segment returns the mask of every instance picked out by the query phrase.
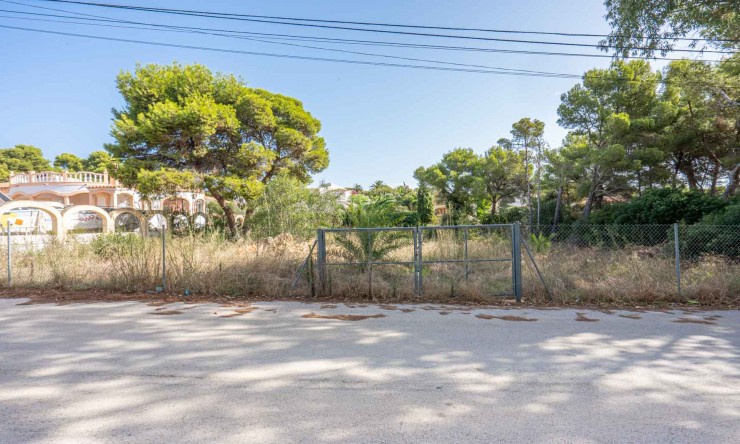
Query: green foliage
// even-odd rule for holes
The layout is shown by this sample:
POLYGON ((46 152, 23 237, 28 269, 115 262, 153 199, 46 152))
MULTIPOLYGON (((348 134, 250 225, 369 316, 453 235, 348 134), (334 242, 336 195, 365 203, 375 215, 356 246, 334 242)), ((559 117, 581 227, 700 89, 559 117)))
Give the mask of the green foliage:
POLYGON ((547 253, 551 249, 552 243, 552 237, 540 232, 535 234, 530 234, 530 244, 533 250, 538 253, 547 253))
POLYGON ((55 157, 53 164, 54 167, 63 170, 70 171, 74 172, 83 170, 83 160, 74 154, 70 153, 63 153, 55 157))
POLYGON ((126 185, 138 187, 144 185, 149 193, 168 194, 173 183, 188 189, 202 189, 214 198, 223 209, 232 235, 237 235, 235 216, 226 203, 235 200, 248 204, 261 196, 265 185, 279 174, 286 174, 306 182, 311 174, 323 170, 328 164, 328 153, 323 139, 318 136, 320 122, 304 109, 302 103, 295 99, 266 91, 247 87, 242 80, 230 75, 214 74, 204 66, 196 64, 183 66, 176 63, 168 66, 152 65, 138 66, 134 72, 122 72, 117 79, 117 85, 126 105, 115 112, 112 132, 115 142, 107 147, 108 151, 122 162, 114 174, 126 185), (154 179, 155 174, 165 176, 160 180, 154 179))
POLYGON ((694 258, 708 254, 723 255, 737 260, 740 259, 740 203, 735 203, 717 212, 704 216, 699 224, 683 227, 681 237, 681 248, 685 257, 694 258))
POLYGON ((93 151, 83 162, 83 167, 85 171, 87 171, 99 173, 103 173, 110 170, 114 168, 114 161, 110 154, 104 151, 93 151))
POLYGON ((496 216, 499 203, 505 202, 523 194, 528 177, 529 168, 525 169, 526 165, 525 151, 516 152, 512 149, 497 146, 489 149, 480 160, 478 173, 490 204, 490 214, 492 219, 496 216))
POLYGON ((469 148, 458 148, 445 154, 440 162, 428 168, 420 167, 414 172, 414 177, 422 184, 432 186, 441 198, 447 203, 450 211, 452 224, 462 223, 467 217, 473 214, 475 201, 482 191, 480 178, 475 174, 479 164, 479 157, 469 148))
POLYGON ((433 198, 428 188, 421 183, 417 189, 416 216, 417 214, 416 220, 418 225, 428 225, 434 220, 434 205, 433 198))
POLYGON ((280 175, 268 183, 262 196, 256 200, 253 206, 254 212, 247 224, 250 230, 251 237, 256 238, 272 237, 284 233, 288 233, 299 239, 306 239, 315 237, 316 229, 320 227, 329 227, 336 226, 341 220, 341 206, 338 201, 338 196, 330 190, 320 191, 316 189, 307 188, 303 182, 287 175, 280 175))
POLYGON ((106 234, 95 237, 90 244, 93 251, 96 255, 100 256, 104 259, 111 259, 129 254, 133 251, 143 249, 146 241, 146 239, 135 233, 114 233, 112 234, 106 234))
POLYGON ((39 148, 29 145, 16 145, 12 148, 0 149, 0 181, 7 181, 9 172, 46 171, 51 170, 51 166, 48 160, 43 157, 43 153, 39 148))
POLYGON ((676 38, 687 36, 696 31, 703 37, 709 40, 711 46, 738 50, 740 38, 740 12, 736 1, 657 0, 604 0, 607 11, 606 17, 612 30, 608 38, 601 42, 604 49, 612 51, 621 56, 638 55, 652 57, 656 51, 665 56, 674 47, 676 38))
MULTIPOLYGON (((337 233, 334 238, 336 242, 350 259, 355 262, 380 261, 386 259, 394 251, 411 243, 411 234, 407 232, 395 231, 364 231, 337 233)), ((356 196, 346 210, 345 217, 345 226, 359 228, 384 227, 393 227, 400 226, 408 215, 406 212, 399 212, 393 199, 385 197, 371 199, 365 196, 356 196)), ((359 267, 364 271, 366 266, 359 267)))
POLYGON ((685 191, 669 189, 658 189, 645 192, 642 196, 636 197, 626 203, 616 204, 606 206, 589 220, 590 223, 607 224, 669 224, 680 222, 691 224, 699 222, 704 216, 724 209, 728 204, 721 198, 697 191, 685 191))

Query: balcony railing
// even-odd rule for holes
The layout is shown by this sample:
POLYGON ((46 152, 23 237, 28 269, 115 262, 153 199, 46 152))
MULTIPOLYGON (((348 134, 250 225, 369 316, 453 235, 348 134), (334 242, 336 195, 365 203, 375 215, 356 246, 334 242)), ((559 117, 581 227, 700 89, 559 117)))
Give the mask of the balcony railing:
POLYGON ((95 184, 115 186, 118 182, 106 173, 100 173, 80 171, 81 172, 57 172, 51 171, 35 172, 31 171, 24 173, 11 173, 9 179, 10 185, 61 183, 76 183, 95 184))

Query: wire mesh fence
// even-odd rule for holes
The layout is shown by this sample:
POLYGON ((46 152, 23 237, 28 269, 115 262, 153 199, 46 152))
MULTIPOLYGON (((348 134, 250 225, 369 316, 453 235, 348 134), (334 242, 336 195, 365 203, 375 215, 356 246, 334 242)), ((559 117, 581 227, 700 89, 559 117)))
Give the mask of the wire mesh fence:
MULTIPOLYGON (((558 226, 544 225, 522 226, 523 238, 531 246, 537 263, 556 300, 565 301, 626 301, 695 300, 723 300, 740 295, 740 226, 695 225, 691 226, 671 225, 587 225, 575 224, 558 226)), ((525 293, 536 297, 544 293, 529 269, 525 274, 525 293)))
POLYGON ((174 293, 240 296, 365 298, 379 300, 435 300, 492 302, 516 296, 518 283, 526 300, 547 300, 548 290, 556 302, 587 302, 726 301, 740 298, 740 226, 608 225, 567 225, 553 226, 478 225, 472 226, 412 227, 372 229, 323 229, 324 247, 312 249, 312 241, 296 240, 287 235, 258 241, 230 241, 218 235, 205 233, 181 235, 175 232, 145 238, 136 234, 95 235, 70 235, 63 241, 48 235, 11 235, 9 256, 7 231, 0 238, 0 285, 7 287, 59 288, 72 290, 99 289, 118 291, 166 291, 174 293), (514 233, 520 229, 522 238, 518 242, 514 233), (537 264, 542 280, 533 265, 537 264))

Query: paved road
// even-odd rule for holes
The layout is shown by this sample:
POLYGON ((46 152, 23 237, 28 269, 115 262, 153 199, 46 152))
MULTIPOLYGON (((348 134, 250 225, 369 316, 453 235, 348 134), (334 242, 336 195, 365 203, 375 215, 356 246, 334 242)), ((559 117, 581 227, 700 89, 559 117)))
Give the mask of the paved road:
POLYGON ((388 310, 377 306, 322 308, 317 304, 287 303, 259 303, 252 313, 236 314, 232 308, 209 305, 155 307, 133 302, 80 305, 16 305, 23 300, 0 299, 0 443, 46 442, 185 442, 496 442, 736 442, 740 434, 740 312, 700 313, 635 313, 640 319, 620 317, 629 313, 584 311, 584 318, 598 321, 576 321, 576 310, 438 310, 401 306, 415 311, 388 310), (301 317, 310 312, 322 314, 386 315, 353 322, 301 317), (529 322, 478 318, 480 314, 537 319, 529 322), (714 323, 673 322, 681 318, 714 323))

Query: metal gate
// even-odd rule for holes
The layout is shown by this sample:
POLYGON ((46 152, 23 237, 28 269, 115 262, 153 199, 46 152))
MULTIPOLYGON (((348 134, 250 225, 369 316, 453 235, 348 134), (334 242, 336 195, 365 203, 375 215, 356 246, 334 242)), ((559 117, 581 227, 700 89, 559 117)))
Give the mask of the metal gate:
POLYGON ((519 302, 522 296, 521 241, 519 224, 362 228, 334 228, 317 230, 317 266, 319 290, 322 294, 331 294, 337 291, 354 291, 364 287, 371 298, 377 292, 403 292, 403 285, 408 285, 415 295, 421 296, 435 292, 469 292, 474 288, 482 297, 497 296, 513 296, 519 302))

